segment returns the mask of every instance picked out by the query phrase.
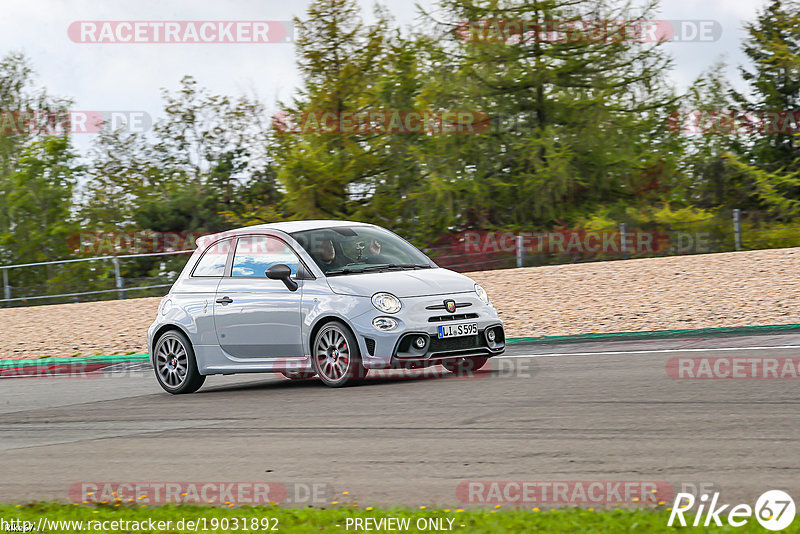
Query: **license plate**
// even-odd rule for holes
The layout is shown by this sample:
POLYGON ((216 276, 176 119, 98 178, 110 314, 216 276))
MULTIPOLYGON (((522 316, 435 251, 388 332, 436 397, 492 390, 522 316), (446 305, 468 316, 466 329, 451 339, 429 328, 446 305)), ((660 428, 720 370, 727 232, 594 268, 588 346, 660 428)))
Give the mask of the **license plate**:
POLYGON ((477 335, 478 332, 477 323, 464 323, 462 324, 443 325, 438 327, 438 339, 442 338, 457 337, 477 335))

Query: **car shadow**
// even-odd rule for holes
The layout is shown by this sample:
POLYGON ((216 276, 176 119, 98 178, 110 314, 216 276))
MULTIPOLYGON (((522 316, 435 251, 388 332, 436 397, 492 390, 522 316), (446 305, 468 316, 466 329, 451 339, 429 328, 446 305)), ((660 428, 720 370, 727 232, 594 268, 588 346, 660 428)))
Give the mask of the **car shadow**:
MULTIPOLYGON (((441 380, 453 381, 482 379, 501 374, 499 371, 490 369, 475 371, 466 376, 458 376, 442 369, 440 372, 423 369, 413 370, 397 370, 393 369, 379 374, 372 370, 367 377, 351 387, 360 387, 377 386, 407 382, 419 382, 441 380)), ((216 385, 207 389, 202 389, 197 393, 204 394, 222 393, 236 391, 263 390, 284 390, 328 388, 317 377, 306 379, 294 380, 282 378, 275 378, 253 382, 225 385, 216 385)))

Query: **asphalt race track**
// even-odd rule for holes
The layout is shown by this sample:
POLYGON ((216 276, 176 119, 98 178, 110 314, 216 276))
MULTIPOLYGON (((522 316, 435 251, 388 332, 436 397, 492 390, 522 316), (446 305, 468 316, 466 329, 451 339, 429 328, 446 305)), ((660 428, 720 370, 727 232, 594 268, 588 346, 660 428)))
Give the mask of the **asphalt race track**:
POLYGON ((348 490, 348 499, 361 505, 387 504, 464 506, 455 495, 458 482, 473 480, 562 481, 667 481, 678 491, 684 485, 712 485, 729 502, 751 502, 769 488, 800 494, 800 383, 796 380, 675 380, 667 374, 666 362, 675 357, 800 357, 800 334, 786 335, 553 345, 515 345, 499 360, 472 378, 425 376, 375 377, 362 386, 333 390, 314 380, 294 382, 272 374, 211 377, 197 395, 173 397, 163 392, 146 366, 130 366, 84 378, 0 379, 0 501, 70 500, 69 487, 84 481, 220 481, 326 485, 325 501, 348 490))

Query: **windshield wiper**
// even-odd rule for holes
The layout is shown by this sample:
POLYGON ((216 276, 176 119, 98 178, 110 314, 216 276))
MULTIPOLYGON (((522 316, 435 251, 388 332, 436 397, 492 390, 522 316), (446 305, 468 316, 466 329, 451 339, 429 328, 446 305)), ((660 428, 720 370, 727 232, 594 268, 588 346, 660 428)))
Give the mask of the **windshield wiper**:
POLYGON ((380 265, 374 265, 362 268, 364 272, 376 271, 394 269, 419 269, 430 268, 430 265, 412 264, 384 264, 380 265))
POLYGON ((382 264, 380 265, 373 265, 355 268, 345 267, 341 269, 332 270, 325 273, 327 275, 335 275, 357 273, 374 272, 378 271, 398 269, 398 270, 409 269, 424 269, 433 268, 429 265, 419 264, 382 264))
POLYGON ((364 268, 354 268, 344 267, 346 268, 332 270, 325 272, 325 276, 334 275, 345 274, 356 273, 360 273, 364 272, 364 268))

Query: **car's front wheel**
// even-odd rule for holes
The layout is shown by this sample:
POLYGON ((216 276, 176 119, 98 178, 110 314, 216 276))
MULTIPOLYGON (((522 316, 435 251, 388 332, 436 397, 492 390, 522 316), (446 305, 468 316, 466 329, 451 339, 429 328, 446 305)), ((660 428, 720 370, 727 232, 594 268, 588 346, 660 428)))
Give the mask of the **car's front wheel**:
POLYGON ((331 387, 341 387, 353 384, 366 376, 367 371, 363 366, 358 345, 354 336, 344 324, 338 321, 333 321, 324 325, 316 334, 313 344, 312 358, 314 371, 325 384, 331 387))
POLYGON ((154 350, 155 355, 154 360, 155 372, 158 382, 164 390, 172 394, 182 394, 195 392, 202 386, 206 378, 198 372, 194 351, 190 342, 182 332, 171 330, 162 335, 158 340, 154 350))
POLYGON ((447 360, 442 363, 443 367, 449 371, 459 376, 468 376, 480 369, 487 363, 488 358, 484 357, 468 357, 454 360, 447 360))

